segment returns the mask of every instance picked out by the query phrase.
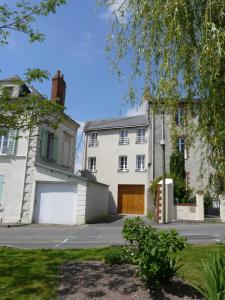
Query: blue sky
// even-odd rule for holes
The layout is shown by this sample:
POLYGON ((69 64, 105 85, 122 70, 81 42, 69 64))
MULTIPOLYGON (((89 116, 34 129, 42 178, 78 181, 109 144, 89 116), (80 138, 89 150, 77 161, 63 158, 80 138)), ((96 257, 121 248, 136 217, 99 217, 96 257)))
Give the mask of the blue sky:
MULTIPOLYGON (((68 0, 66 5, 59 8, 57 13, 46 18, 42 17, 37 20, 36 25, 46 36, 46 40, 42 43, 29 44, 23 34, 13 32, 9 39, 9 45, 0 48, 0 52, 1 62, 0 67, 1 71, 0 76, 1 79, 17 74, 22 77, 27 68, 37 67, 48 70, 52 77, 59 68, 63 73, 67 84, 66 99, 66 112, 74 119, 82 124, 86 120, 106 118, 136 113, 136 109, 131 109, 129 105, 124 105, 124 96, 127 88, 126 81, 120 84, 117 79, 115 74, 111 71, 109 62, 106 58, 105 49, 107 34, 110 28, 107 18, 111 12, 107 11, 97 11, 95 0, 68 0)), ((51 79, 41 84, 33 84, 42 93, 50 97, 51 89, 51 79)), ((79 148, 79 155, 80 157, 81 148, 79 148)))

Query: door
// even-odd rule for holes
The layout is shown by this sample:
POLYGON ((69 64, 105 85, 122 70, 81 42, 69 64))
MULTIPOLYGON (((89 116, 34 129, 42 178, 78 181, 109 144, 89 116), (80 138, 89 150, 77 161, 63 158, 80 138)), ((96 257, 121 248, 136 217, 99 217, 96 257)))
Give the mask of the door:
POLYGON ((66 224, 71 225, 76 224, 76 184, 51 183, 38 183, 36 191, 36 199, 34 207, 34 223, 57 224, 66 224))
POLYGON ((140 215, 144 214, 144 194, 145 186, 143 185, 118 185, 118 213, 123 214, 135 214, 140 215))

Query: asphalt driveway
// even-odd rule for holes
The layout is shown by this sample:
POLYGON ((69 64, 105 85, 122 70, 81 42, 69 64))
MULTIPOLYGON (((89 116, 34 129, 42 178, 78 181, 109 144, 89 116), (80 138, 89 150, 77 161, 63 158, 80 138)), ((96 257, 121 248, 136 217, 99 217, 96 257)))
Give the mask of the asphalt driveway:
MULTIPOLYGON (((8 246, 22 248, 51 248, 55 249, 70 248, 90 248, 124 244, 124 241, 121 235, 121 231, 124 218, 116 217, 104 221, 97 224, 93 224, 77 226, 47 225, 42 225, 34 224, 16 227, 10 227, 0 226, 0 246, 8 246)), ((192 223, 190 224, 177 224, 157 225, 158 228, 163 229, 168 229, 173 228, 179 231, 184 236, 186 236, 191 243, 216 243, 220 242, 225 243, 225 224, 209 224, 205 223, 197 224, 192 223)))

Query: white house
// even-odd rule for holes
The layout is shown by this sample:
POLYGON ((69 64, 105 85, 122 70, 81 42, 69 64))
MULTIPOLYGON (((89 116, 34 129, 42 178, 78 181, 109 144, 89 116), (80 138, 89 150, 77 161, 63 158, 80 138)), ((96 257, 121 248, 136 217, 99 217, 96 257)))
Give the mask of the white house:
POLYGON ((92 121, 86 123, 84 128, 85 136, 85 141, 83 163, 83 169, 91 173, 93 178, 109 185, 109 213, 134 214, 147 214, 147 191, 149 162, 148 151, 148 127, 149 123, 146 115, 139 116, 92 121))
MULTIPOLYGON (((95 219, 108 213, 108 189, 107 185, 83 178, 74 175, 76 142, 77 131, 79 126, 77 122, 73 120, 64 112, 61 117, 62 121, 56 130, 43 125, 37 128, 31 132, 19 133, 15 130, 10 130, 4 135, 0 136, 0 222, 7 223, 13 223, 17 222, 26 223, 34 222, 39 223, 72 224, 81 224, 95 219), (18 139, 14 139, 18 135, 23 135, 18 139)), ((64 106, 65 98, 66 84, 62 75, 59 70, 52 80, 52 94, 51 101, 55 102, 57 101, 64 106)), ((22 97, 24 86, 17 86, 18 77, 13 77, 0 81, 0 87, 7 87, 12 93, 12 98, 22 97)), ((29 94, 38 93, 34 88, 26 86, 25 87, 29 94)))

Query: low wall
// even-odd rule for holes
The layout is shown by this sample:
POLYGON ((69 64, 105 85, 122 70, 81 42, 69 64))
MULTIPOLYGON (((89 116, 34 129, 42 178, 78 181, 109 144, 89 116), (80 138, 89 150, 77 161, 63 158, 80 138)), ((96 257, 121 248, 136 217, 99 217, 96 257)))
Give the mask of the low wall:
POLYGON ((89 222, 93 222, 98 219, 102 217, 104 217, 108 215, 108 186, 97 182, 93 182, 89 181, 87 185, 86 204, 85 219, 87 223, 89 222))
POLYGON ((204 202, 203 193, 197 193, 196 196, 196 204, 191 203, 175 204, 174 206, 175 214, 175 218, 176 220, 193 221, 204 221, 204 202))
POLYGON ((220 202, 220 214, 221 222, 225 222, 225 195, 221 195, 219 196, 220 202))

